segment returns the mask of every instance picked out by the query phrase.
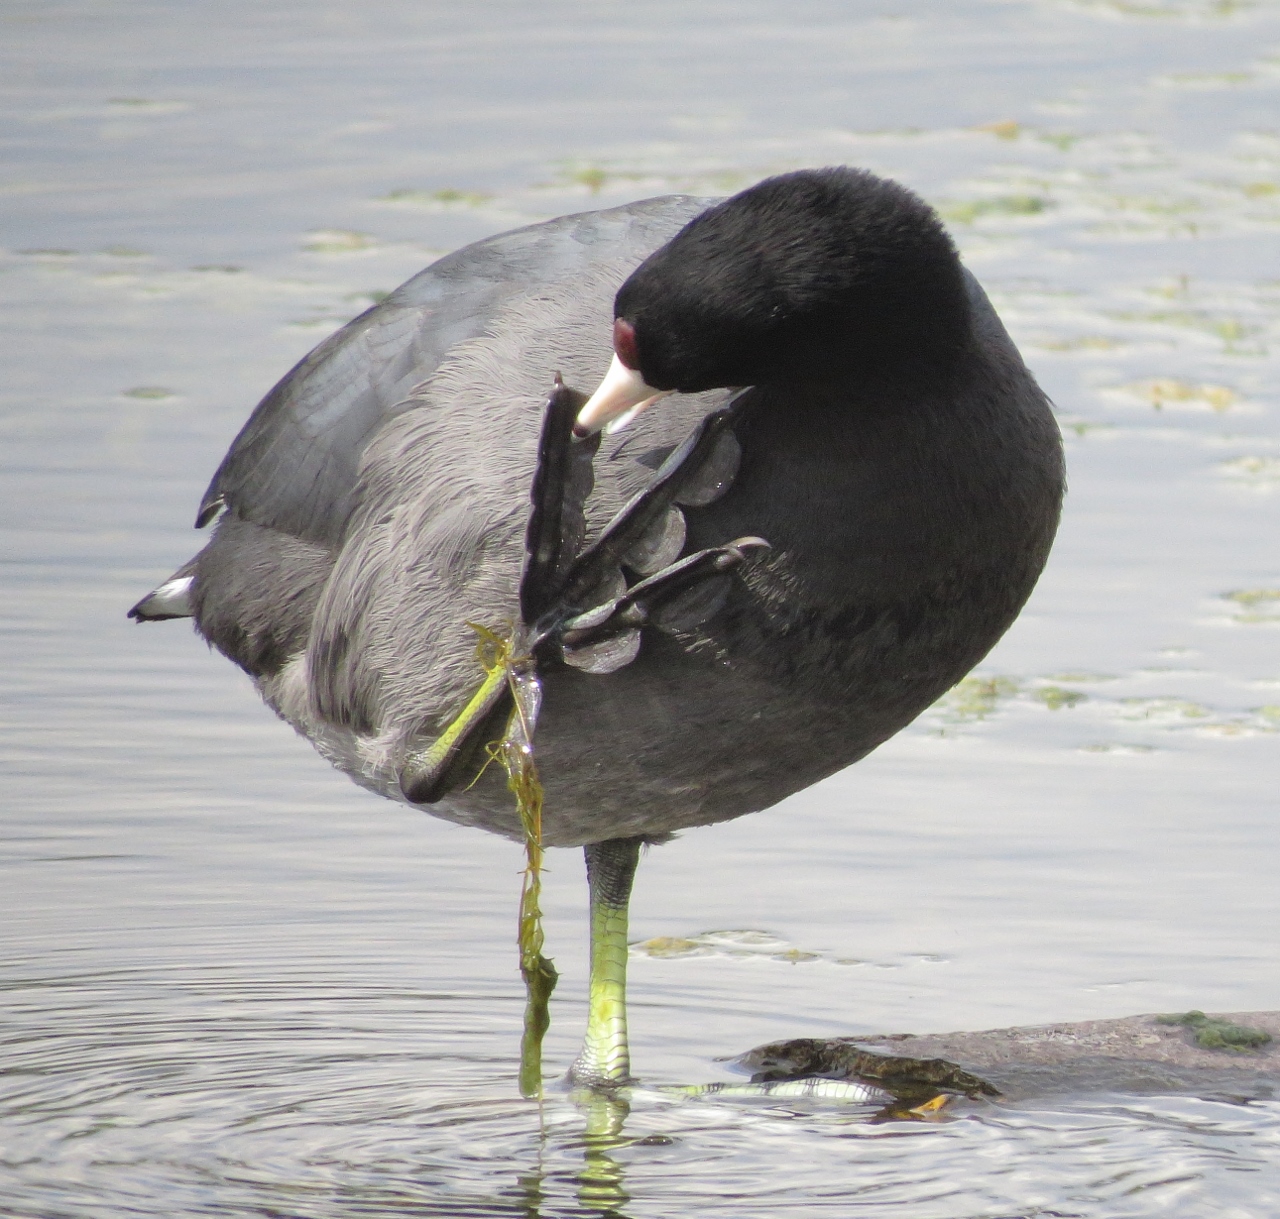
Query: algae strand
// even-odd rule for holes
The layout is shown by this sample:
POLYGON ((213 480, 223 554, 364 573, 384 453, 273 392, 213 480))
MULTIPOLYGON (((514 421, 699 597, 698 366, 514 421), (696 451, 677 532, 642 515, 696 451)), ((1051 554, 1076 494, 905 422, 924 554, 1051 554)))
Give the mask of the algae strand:
POLYGON ((541 702, 541 689, 533 659, 514 630, 506 639, 481 626, 471 624, 478 634, 477 659, 488 674, 505 671, 514 706, 502 740, 490 746, 489 755, 503 765, 509 790, 514 794, 525 841, 526 863, 522 878, 518 923, 519 968, 527 990, 521 1045, 519 1085, 523 1097, 540 1099, 542 1095, 541 1048, 549 1023, 549 999, 559 978, 553 963, 543 955, 544 937, 541 923, 540 896, 541 891, 543 790, 536 766, 533 738, 541 702))

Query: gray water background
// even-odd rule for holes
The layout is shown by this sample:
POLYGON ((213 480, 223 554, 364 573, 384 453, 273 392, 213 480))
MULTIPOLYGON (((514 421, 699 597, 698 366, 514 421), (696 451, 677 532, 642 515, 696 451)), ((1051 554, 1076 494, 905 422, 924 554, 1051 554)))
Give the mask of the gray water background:
MULTIPOLYGON (((1280 1105, 1191 1098, 1073 1097, 965 1110, 937 1124, 872 1126, 848 1107, 636 1099, 604 1194, 584 1186, 584 1114, 555 1092, 540 1113, 514 1092, 521 995, 513 944, 519 849, 357 791, 259 705, 246 679, 177 623, 138 628, 122 612, 201 544, 189 523, 210 472, 254 403, 311 345, 442 252, 520 223, 671 191, 722 193, 793 166, 845 162, 899 177, 937 204, 1061 415, 1072 483, 1058 548, 1028 610, 975 677, 867 761, 759 816, 687 834, 643 860, 632 909, 637 947, 632 964, 632 1051, 649 1084, 730 1078, 717 1058, 778 1037, 977 1028, 1165 1010, 1278 1008, 1276 792, 1280 778, 1280 403, 1280 4, 1181 0, 961 0, 480 3, 10 0, 0 9, 0 683, 4 684, 0 826, 0 1215, 18 1217, 152 1216, 569 1215, 1256 1216, 1280 1212, 1280 1105)), ((553 852, 545 880, 548 946, 560 969, 547 1069, 567 1067, 585 1016, 585 885, 577 852, 553 852)))

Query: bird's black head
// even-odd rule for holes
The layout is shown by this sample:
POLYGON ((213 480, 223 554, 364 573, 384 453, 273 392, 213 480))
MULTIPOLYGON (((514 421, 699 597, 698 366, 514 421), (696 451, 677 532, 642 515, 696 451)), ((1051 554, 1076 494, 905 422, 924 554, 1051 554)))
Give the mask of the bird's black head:
POLYGON ((796 172, 768 179, 702 213, 638 267, 616 294, 615 347, 622 363, 636 369, 653 389, 694 392, 717 387, 762 384, 783 380, 832 381, 864 375, 930 380, 947 375, 970 335, 967 297, 956 250, 933 210, 907 188, 857 169, 831 168, 796 172))

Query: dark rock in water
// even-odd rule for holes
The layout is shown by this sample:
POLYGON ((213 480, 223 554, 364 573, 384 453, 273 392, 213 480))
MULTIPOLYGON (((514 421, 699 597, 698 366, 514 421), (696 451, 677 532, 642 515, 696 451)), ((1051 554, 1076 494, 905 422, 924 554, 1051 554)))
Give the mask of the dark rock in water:
POLYGON ((1235 1102, 1280 1097, 1280 1011, 1209 1015, 1191 1012, 1174 1016, 1140 1015, 1127 1018, 934 1035, 893 1034, 823 1040, 799 1039, 768 1044, 747 1052, 737 1061, 762 1081, 815 1075, 878 1082, 895 1092, 924 1086, 976 1096, 998 1091, 1008 1100, 1102 1092, 1150 1094, 1179 1093, 1235 1102))
POLYGON ((769 1083, 782 1080, 817 1076, 843 1078, 876 1084, 902 1099, 927 1098, 940 1092, 963 1093, 972 1097, 1000 1095, 999 1088, 945 1059, 893 1055, 862 1049, 848 1040, 795 1039, 758 1047, 738 1059, 739 1064, 753 1069, 753 1083, 769 1083))

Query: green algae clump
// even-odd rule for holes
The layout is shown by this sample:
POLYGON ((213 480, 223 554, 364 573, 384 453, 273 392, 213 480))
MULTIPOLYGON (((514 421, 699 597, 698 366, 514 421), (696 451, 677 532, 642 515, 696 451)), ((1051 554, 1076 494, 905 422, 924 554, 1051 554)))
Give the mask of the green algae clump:
POLYGON ((1238 1025, 1226 1020, 1212 1018, 1197 1009, 1185 1012, 1156 1016, 1157 1023, 1168 1025, 1178 1025, 1190 1028, 1193 1032, 1193 1040, 1203 1048, 1245 1052, 1263 1047, 1272 1041, 1271 1035, 1263 1031, 1238 1025))

